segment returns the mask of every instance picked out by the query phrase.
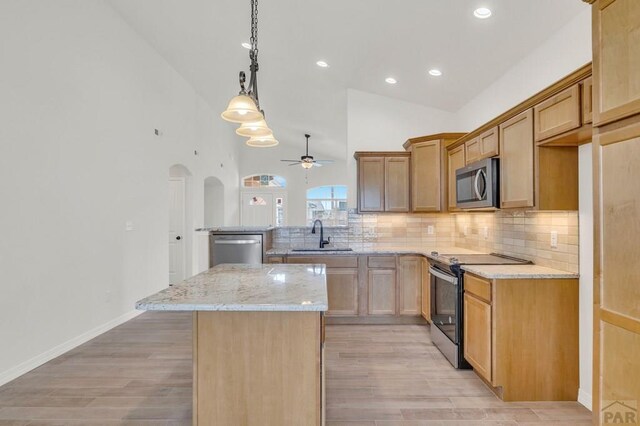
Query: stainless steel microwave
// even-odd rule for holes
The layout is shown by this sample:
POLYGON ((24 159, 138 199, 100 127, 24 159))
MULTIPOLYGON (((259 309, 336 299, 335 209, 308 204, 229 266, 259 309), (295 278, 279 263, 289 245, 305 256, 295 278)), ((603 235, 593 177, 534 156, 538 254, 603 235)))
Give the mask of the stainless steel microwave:
POLYGON ((489 208, 499 208, 499 170, 497 158, 490 158, 478 161, 456 170, 456 207, 464 209, 489 208))

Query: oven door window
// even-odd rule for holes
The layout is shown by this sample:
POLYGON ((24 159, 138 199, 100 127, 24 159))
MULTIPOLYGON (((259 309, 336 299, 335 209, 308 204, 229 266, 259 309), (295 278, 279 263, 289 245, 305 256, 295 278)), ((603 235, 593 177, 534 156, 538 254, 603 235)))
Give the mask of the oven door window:
MULTIPOLYGON (((438 327, 452 342, 457 343, 458 341, 456 334, 456 308, 458 295, 457 292, 457 285, 445 279, 439 277, 435 274, 431 272, 431 314, 432 324, 438 327)), ((450 278, 455 280, 455 277, 450 278)))

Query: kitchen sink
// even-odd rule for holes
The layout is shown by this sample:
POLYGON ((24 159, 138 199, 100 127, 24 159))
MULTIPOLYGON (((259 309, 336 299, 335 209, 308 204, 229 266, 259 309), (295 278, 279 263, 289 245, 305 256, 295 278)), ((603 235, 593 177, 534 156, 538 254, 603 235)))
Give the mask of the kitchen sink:
POLYGON ((354 250, 351 248, 322 248, 324 249, 316 248, 308 248, 310 249, 304 248, 306 249, 293 249, 290 251, 295 252, 350 252, 354 250))

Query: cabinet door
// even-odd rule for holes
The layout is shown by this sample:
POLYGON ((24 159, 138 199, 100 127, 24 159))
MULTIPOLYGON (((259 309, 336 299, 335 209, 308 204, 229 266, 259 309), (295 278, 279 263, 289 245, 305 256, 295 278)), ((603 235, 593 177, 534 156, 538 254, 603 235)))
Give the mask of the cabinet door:
POLYGON ((499 125, 500 153, 500 162, 501 208, 534 207, 534 152, 533 129, 533 113, 530 109, 499 125))
POLYGON ((582 106, 580 100, 580 86, 577 84, 538 104, 534 108, 535 140, 541 141, 577 128, 581 125, 580 117, 582 106))
POLYGON ((399 256, 398 282, 399 294, 398 296, 399 302, 398 310, 400 315, 410 315, 419 316, 421 312, 422 270, 422 258, 418 256, 399 256))
POLYGON ((476 298, 465 292, 464 297, 464 357, 474 368, 477 373, 490 382, 492 378, 491 333, 491 305, 476 298))
POLYGON ((327 288, 329 309, 326 313, 327 316, 354 316, 358 315, 358 270, 345 268, 327 268, 326 272, 327 280, 327 288))
POLYGON ((465 166, 465 146, 461 145, 453 149, 448 152, 448 160, 447 164, 448 172, 448 206, 450 211, 454 210, 458 210, 456 206, 456 170, 465 166))
POLYGON ((394 315, 396 312, 396 271, 387 269, 368 269, 368 315, 394 315))
POLYGON ((480 142, 479 138, 475 138, 465 143, 465 154, 466 164, 472 163, 480 159, 481 155, 481 149, 480 142))
POLYGON ((640 37, 640 2, 636 0, 600 0, 593 5, 593 74, 594 106, 593 117, 594 125, 598 126, 640 113, 640 37))
POLYGON ((385 160, 385 176, 384 180, 385 188, 384 192, 385 198, 384 204, 385 206, 385 211, 392 212, 409 212, 409 183, 410 161, 409 157, 387 157, 385 160))
POLYGON ((587 124, 592 122, 593 100, 593 86, 592 84, 593 80, 590 76, 581 83, 582 91, 581 95, 582 101, 582 120, 583 124, 587 124))
POLYGON ((380 212, 384 211, 385 169, 385 157, 365 157, 358 160, 358 180, 359 210, 365 212, 380 212))
POLYGON ((497 126, 486 131, 478 137, 480 149, 481 158, 488 158, 493 157, 499 155, 499 131, 497 126))
POLYGON ((441 144, 439 140, 434 141, 429 141, 416 144, 412 148, 412 209, 416 212, 434 212, 441 211, 441 144))
POLYGON ((428 262, 423 259, 422 264, 422 278, 421 311, 422 317, 429 322, 431 322, 430 313, 430 276, 428 268, 428 262))

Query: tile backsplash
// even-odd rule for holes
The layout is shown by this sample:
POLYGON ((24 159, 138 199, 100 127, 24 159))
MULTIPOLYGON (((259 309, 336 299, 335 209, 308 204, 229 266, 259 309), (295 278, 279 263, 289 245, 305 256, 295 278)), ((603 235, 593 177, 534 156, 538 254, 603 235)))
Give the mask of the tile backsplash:
MULTIPOLYGON (((539 265, 579 273, 578 259, 579 253, 578 212, 551 212, 499 211, 494 213, 382 214, 359 214, 352 210, 349 214, 348 227, 325 227, 325 238, 330 236, 334 247, 344 248, 365 249, 374 247, 387 248, 402 246, 457 247, 486 252, 496 252, 530 260, 539 265), (552 230, 559 234, 557 248, 551 248, 550 241, 552 230)), ((281 227, 274 230, 274 248, 317 248, 320 233, 311 234, 311 227, 281 227)))

